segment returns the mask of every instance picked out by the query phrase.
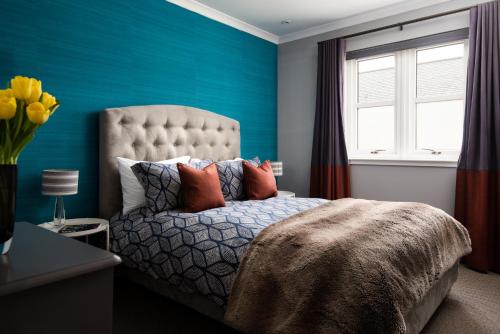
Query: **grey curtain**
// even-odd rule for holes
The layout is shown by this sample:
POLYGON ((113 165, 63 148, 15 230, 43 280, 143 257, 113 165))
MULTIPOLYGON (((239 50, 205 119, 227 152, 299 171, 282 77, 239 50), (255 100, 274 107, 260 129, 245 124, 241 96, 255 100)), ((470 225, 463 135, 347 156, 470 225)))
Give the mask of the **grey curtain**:
POLYGON ((500 2, 496 1, 479 5, 470 11, 469 46, 469 52, 463 144, 457 174, 455 209, 455 217, 468 228, 472 241, 473 252, 465 259, 465 263, 471 267, 483 271, 491 270, 500 272, 500 64, 500 2))
POLYGON ((336 199, 351 196, 350 185, 350 172, 344 134, 342 118, 343 98, 343 76, 345 56, 345 40, 333 39, 318 43, 317 87, 316 104, 310 180, 310 197, 319 197, 329 199, 336 199))

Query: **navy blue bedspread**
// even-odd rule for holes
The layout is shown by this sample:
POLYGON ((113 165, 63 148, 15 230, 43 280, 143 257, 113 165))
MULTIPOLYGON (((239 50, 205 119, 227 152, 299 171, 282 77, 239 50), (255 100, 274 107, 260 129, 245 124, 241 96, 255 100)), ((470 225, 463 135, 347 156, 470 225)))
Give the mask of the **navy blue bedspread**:
POLYGON ((226 206, 197 213, 184 213, 176 211, 166 211, 155 215, 148 208, 140 208, 124 215, 117 214, 111 219, 110 226, 112 251, 121 256, 125 265, 167 282, 185 292, 191 293, 195 292, 208 297, 221 307, 226 305, 239 264, 254 237, 267 226, 302 211, 321 205, 328 201, 321 199, 281 197, 258 201, 238 201, 226 202, 226 206))

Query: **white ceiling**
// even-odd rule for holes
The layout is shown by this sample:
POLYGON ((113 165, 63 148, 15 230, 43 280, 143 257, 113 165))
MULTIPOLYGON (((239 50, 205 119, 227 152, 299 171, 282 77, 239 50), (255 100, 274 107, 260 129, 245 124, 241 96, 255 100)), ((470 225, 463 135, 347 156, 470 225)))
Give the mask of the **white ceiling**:
POLYGON ((454 0, 166 0, 170 2, 205 16, 275 43, 281 43, 352 25, 370 21, 445 2, 450 2, 454 0), (291 24, 281 24, 281 20, 290 20, 291 24))
POLYGON ((197 0, 201 3, 252 25, 279 36, 296 32, 316 26, 322 25, 343 18, 367 12, 401 2, 412 2, 412 0, 197 0), (291 24, 281 24, 281 20, 292 20, 291 24))

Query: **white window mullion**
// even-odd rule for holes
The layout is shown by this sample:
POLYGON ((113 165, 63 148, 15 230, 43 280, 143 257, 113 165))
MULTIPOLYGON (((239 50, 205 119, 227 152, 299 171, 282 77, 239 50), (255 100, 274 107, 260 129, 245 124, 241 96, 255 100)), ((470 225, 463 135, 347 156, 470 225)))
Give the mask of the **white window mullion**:
POLYGON ((407 115, 407 120, 405 124, 405 130, 407 141, 405 155, 405 157, 409 157, 414 154, 416 146, 416 96, 416 49, 411 49, 406 51, 407 65, 408 76, 406 81, 407 83, 407 97, 406 101, 407 115))
POLYGON ((396 90, 395 95, 396 93, 395 114, 396 112, 395 124, 396 128, 395 132, 396 140, 395 138, 396 148, 396 154, 400 159, 404 153, 405 148, 404 128, 403 126, 406 118, 405 115, 405 109, 404 102, 406 98, 405 93, 406 91, 405 86, 406 76, 404 51, 400 51, 396 53, 396 90))

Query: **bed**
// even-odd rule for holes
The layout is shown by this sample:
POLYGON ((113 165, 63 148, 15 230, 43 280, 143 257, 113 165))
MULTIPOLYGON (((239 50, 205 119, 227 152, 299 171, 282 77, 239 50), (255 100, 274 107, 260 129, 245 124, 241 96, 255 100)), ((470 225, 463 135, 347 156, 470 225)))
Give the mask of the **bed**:
MULTIPOLYGON (((121 209, 121 191, 115 156, 119 156, 136 160, 156 161, 186 155, 202 159, 225 160, 240 157, 240 129, 238 121, 203 110, 190 107, 170 105, 158 105, 107 109, 100 114, 100 192, 99 205, 101 217, 111 219, 112 250, 122 257, 124 265, 120 271, 130 279, 173 300, 190 307, 218 321, 223 321, 228 297, 241 260, 253 239, 264 228, 299 212, 322 205, 327 201, 320 199, 290 198, 273 198, 263 201, 228 202, 224 208, 213 209, 197 214, 188 214, 173 210, 154 215, 145 208, 139 208, 125 215, 118 213, 121 209)), ((457 277, 458 263, 447 270, 418 303, 403 317, 407 333, 419 333, 450 290, 457 277)))

